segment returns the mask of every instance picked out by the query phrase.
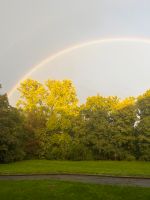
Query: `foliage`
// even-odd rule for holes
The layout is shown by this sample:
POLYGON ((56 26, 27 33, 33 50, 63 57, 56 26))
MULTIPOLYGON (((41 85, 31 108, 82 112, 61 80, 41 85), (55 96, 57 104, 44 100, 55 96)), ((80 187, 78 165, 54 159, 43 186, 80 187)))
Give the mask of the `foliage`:
POLYGON ((12 161, 19 160, 24 158, 24 152, 22 147, 23 143, 23 130, 22 117, 16 108, 11 107, 8 102, 7 96, 5 93, 4 95, 0 95, 0 163, 4 163, 12 161))
MULTIPOLYGON (((0 103, 1 125, 5 131, 1 131, 3 143, 7 146, 7 141, 11 140, 11 142, 15 132, 15 142, 18 138, 18 145, 22 144, 23 151, 26 159, 41 158, 61 160, 143 160, 150 161, 150 90, 136 98, 130 97, 122 100, 115 96, 110 96, 106 97, 99 95, 88 97, 85 103, 81 105, 78 105, 78 100, 75 88, 70 80, 48 80, 43 84, 35 80, 28 79, 21 83, 18 89, 20 93, 20 98, 17 104, 18 109, 10 107, 6 95, 0 95, 0 103), (10 128, 14 125, 14 129, 10 128), (7 140, 3 138, 10 138, 7 140)), ((9 160, 15 160, 19 155, 16 151, 16 158, 8 159, 9 160)))

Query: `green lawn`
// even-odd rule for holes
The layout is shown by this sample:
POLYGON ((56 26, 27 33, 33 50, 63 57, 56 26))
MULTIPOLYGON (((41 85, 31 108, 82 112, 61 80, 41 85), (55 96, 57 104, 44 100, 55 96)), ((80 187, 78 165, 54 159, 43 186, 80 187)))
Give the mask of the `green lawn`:
POLYGON ((99 185, 78 183, 59 181, 51 181, 44 180, 36 181, 38 180, 34 181, 0 181, 0 200, 75 200, 79 199, 86 200, 137 200, 149 200, 150 198, 150 189, 148 188, 132 187, 110 186, 99 185))
POLYGON ((116 175, 129 176, 143 176, 150 177, 150 162, 126 161, 58 161, 38 160, 31 160, 29 161, 24 161, 7 164, 0 164, 0 174, 18 174, 22 173, 26 174, 39 173, 76 173, 95 174, 116 175))

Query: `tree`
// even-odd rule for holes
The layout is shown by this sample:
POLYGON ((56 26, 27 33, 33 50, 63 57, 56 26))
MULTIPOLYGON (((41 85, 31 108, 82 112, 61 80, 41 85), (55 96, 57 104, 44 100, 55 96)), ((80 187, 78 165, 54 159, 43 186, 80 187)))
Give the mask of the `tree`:
POLYGON ((135 104, 135 98, 133 97, 129 97, 119 102, 118 103, 115 108, 114 112, 112 114, 111 128, 112 136, 112 142, 114 143, 115 147, 117 150, 116 159, 135 159, 135 154, 136 148, 135 141, 136 143, 135 128, 135 123, 137 119, 137 110, 135 104))
POLYGON ((78 103, 78 101, 75 89, 70 80, 59 81, 53 80, 49 80, 46 82, 47 92, 45 102, 48 108, 49 112, 49 117, 47 123, 47 127, 49 131, 57 132, 67 132, 71 131, 71 122, 72 116, 74 116, 76 115, 78 111, 77 107, 78 103))
POLYGON ((9 105, 8 99, 6 94, 2 95, 0 95, 0 138, 0 163, 4 163, 22 159, 24 158, 23 143, 23 130, 22 117, 15 107, 14 109, 13 107, 9 105))
POLYGON ((45 100, 45 102, 49 109, 50 113, 54 111, 59 112, 63 111, 64 112, 68 114, 74 114, 74 111, 75 113, 77 107, 78 101, 75 88, 70 80, 65 80, 61 81, 55 80, 48 80, 47 82, 46 80, 47 94, 45 100))
MULTIPOLYGON (((23 122, 25 135, 24 140, 24 147, 26 154, 26 158, 31 158, 38 157, 52 159, 88 160, 92 159, 131 160, 137 159, 144 160, 150 160, 150 90, 149 90, 137 98, 131 97, 121 100, 115 96, 104 97, 99 95, 90 97, 88 97, 86 103, 78 107, 78 101, 75 88, 70 80, 65 80, 61 81, 57 80, 49 80, 42 84, 35 80, 28 79, 22 83, 19 89, 21 95, 18 103, 18 107, 24 115, 24 120, 23 122)), ((2 101, 0 103, 5 108, 10 107, 6 98, 1 96, 2 101)))
POLYGON ((41 153, 40 146, 43 129, 45 130, 47 117, 47 109, 44 103, 44 100, 46 96, 46 91, 43 85, 37 81, 32 79, 28 79, 21 83, 19 88, 17 89, 20 93, 20 98, 17 104, 18 109, 22 111, 23 114, 24 112, 24 120, 25 136, 24 145, 27 159, 28 158, 38 158, 41 153))
POLYGON ((82 134, 79 134, 80 140, 89 150, 93 152, 92 153, 94 159, 111 159, 112 150, 113 148, 110 142, 111 138, 110 125, 111 117, 110 115, 115 106, 118 101, 118 97, 103 97, 98 95, 91 97, 87 98, 86 104, 81 106, 80 116, 82 123, 80 123, 80 133, 82 134))
POLYGON ((150 136, 150 90, 147 90, 144 94, 139 96, 137 100, 138 115, 139 115, 140 120, 138 124, 138 131, 143 134, 147 136, 150 136))
POLYGON ((71 121, 73 116, 77 115, 77 107, 78 101, 75 89, 71 81, 67 80, 60 81, 54 80, 49 80, 42 84, 36 81, 31 79, 26 79, 21 85, 19 89, 20 94, 20 98, 17 104, 20 109, 25 113, 25 125, 27 132, 29 136, 27 141, 27 149, 31 149, 27 152, 31 152, 35 155, 43 156, 47 153, 44 146, 45 142, 49 141, 49 145, 52 145, 48 139, 51 134, 70 134, 72 129, 71 125, 71 121), (37 150, 40 149, 40 151, 37 150), (35 150, 35 152, 32 151, 35 150))
POLYGON ((136 105, 137 105, 139 119, 137 125, 136 129, 137 131, 138 139, 137 144, 138 142, 138 159, 145 160, 150 160, 150 125, 150 90, 147 90, 144 94, 139 96, 137 99, 136 105))

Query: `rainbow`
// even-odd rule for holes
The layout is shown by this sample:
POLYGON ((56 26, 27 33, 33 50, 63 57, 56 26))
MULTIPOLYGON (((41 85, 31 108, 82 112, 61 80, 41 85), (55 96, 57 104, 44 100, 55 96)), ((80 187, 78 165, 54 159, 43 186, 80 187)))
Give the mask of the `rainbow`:
POLYGON ((76 45, 66 48, 56 53, 51 55, 42 61, 38 64, 32 67, 31 66, 31 70, 21 78, 18 82, 8 93, 8 98, 10 98, 17 89, 19 86, 20 82, 24 81, 26 79, 30 76, 36 71, 40 68, 41 68, 46 64, 56 59, 60 56, 64 55, 78 49, 93 45, 105 43, 120 42, 136 42, 141 43, 150 44, 150 39, 142 38, 104 38, 106 39, 101 39, 89 41, 88 42, 80 43, 76 45))

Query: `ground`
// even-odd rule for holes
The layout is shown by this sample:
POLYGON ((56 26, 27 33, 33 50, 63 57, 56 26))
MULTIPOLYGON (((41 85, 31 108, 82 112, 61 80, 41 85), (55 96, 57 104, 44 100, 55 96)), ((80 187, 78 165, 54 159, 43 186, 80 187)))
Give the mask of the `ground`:
POLYGON ((91 174, 101 174, 105 175, 126 176, 139 176, 150 177, 150 162, 130 161, 59 161, 39 160, 32 160, 28 161, 24 161, 7 164, 0 164, 0 174, 18 174, 22 173, 24 174, 45 173, 72 173, 91 174))
MULTIPOLYGON (((41 180, 15 180, 17 179, 9 180, 0 180, 0 200, 49 200, 47 199, 56 200, 74 200, 78 199, 87 200, 135 200, 150 200, 150 188, 131 186, 108 185, 104 185, 92 183, 82 183, 77 181, 67 180, 69 181, 51 179, 45 181, 43 177, 41 180)), ((0 175, 17 174, 43 174, 50 173, 54 174, 58 173, 62 174, 66 173, 71 174, 71 173, 78 174, 99 174, 103 175, 124 176, 134 176, 145 177, 150 178, 150 162, 124 161, 59 161, 37 160, 32 160, 28 161, 24 161, 7 164, 0 164, 0 175)))
POLYGON ((131 187, 111 186, 100 185, 92 184, 88 184, 59 181, 51 180, 30 181, 32 180, 28 181, 0 181, 0 199, 3 200, 49 200, 47 199, 56 200, 75 200, 79 199, 86 200, 138 200, 149 200, 150 198, 150 189, 148 188, 131 187))

